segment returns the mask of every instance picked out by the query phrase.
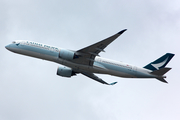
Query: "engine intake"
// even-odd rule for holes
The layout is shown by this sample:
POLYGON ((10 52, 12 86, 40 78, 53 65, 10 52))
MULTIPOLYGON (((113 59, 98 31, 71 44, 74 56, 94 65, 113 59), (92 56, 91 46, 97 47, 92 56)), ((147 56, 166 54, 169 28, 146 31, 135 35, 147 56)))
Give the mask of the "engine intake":
POLYGON ((74 71, 70 68, 66 67, 58 67, 57 71, 57 75, 64 77, 70 77, 74 75, 76 75, 74 71))
POLYGON ((66 60, 71 60, 75 58, 75 53, 74 52, 69 50, 61 49, 59 53, 59 57, 66 60))

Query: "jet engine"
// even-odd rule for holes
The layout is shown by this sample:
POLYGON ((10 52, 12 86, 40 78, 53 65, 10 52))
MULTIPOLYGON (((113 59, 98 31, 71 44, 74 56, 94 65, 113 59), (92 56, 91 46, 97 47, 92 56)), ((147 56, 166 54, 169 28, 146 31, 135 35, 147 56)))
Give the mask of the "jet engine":
POLYGON ((59 53, 59 58, 65 59, 66 60, 70 60, 75 59, 75 55, 76 56, 74 52, 69 50, 61 49, 59 53))
POLYGON ((66 67, 58 67, 57 71, 57 75, 64 77, 70 77, 74 75, 76 75, 74 71, 70 68, 66 67))

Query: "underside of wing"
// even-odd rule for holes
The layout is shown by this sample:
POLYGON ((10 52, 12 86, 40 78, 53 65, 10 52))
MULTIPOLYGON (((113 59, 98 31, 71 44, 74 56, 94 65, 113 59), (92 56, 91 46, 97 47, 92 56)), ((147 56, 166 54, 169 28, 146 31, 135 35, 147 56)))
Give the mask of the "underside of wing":
POLYGON ((117 83, 118 82, 108 83, 104 81, 103 80, 92 73, 85 72, 81 72, 82 74, 88 77, 93 79, 94 80, 103 84, 109 85, 113 85, 117 83))
POLYGON ((84 48, 77 51, 76 50, 76 54, 78 57, 77 59, 73 60, 75 63, 79 63, 80 64, 92 66, 94 62, 95 57, 100 55, 99 54, 102 50, 104 53, 104 49, 112 42, 123 33, 128 29, 125 29, 121 31, 114 35, 99 42, 84 48))

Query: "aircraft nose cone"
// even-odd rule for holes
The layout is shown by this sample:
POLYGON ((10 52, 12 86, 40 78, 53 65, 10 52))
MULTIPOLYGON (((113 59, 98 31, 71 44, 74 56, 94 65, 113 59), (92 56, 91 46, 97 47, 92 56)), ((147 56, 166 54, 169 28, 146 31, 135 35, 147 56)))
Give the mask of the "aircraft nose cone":
POLYGON ((10 45, 6 45, 5 48, 9 50, 10 49, 10 45))

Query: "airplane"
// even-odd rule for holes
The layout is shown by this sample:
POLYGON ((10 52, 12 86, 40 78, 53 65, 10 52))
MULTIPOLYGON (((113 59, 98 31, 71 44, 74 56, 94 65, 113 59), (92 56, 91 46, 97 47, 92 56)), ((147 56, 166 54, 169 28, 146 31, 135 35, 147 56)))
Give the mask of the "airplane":
POLYGON ((155 78, 161 81, 162 82, 167 83, 167 81, 163 78, 167 77, 163 75, 168 72, 171 68, 165 67, 175 54, 169 53, 167 53, 161 57, 143 67, 143 68, 132 65, 118 61, 116 61, 100 57, 99 54, 101 52, 105 52, 104 49, 112 42, 127 30, 128 29, 125 29, 101 41, 84 48, 75 51, 56 47, 36 42, 25 40, 17 40, 6 46, 4 47, 7 49, 12 52, 28 56, 46 60, 54 62, 62 65, 64 65, 57 68, 57 75, 64 77, 69 77, 79 74, 79 73, 84 75, 94 80, 103 84, 109 85, 113 85, 117 83, 117 82, 108 83, 103 80, 94 74, 106 74, 119 77, 128 78, 155 78))

